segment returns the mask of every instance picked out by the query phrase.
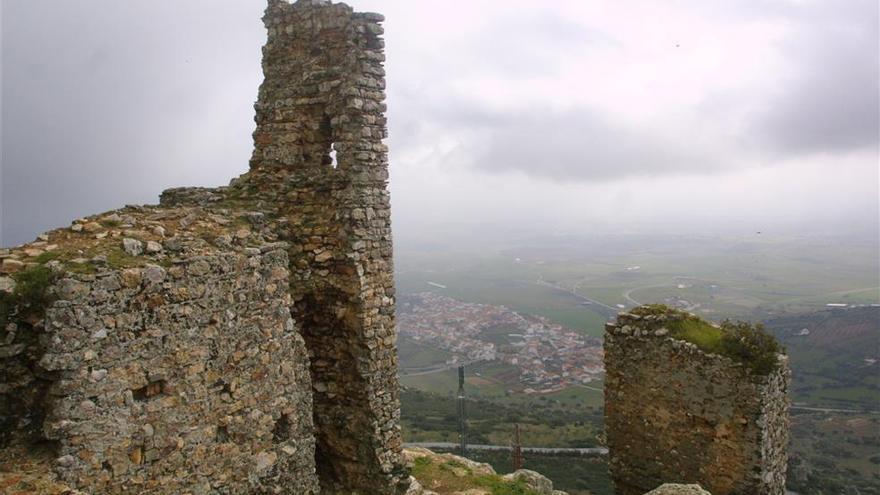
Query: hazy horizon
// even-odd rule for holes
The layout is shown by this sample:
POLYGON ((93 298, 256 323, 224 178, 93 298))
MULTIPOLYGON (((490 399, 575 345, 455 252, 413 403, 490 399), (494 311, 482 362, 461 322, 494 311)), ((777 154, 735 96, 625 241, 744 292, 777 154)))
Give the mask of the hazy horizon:
MULTIPOLYGON (((876 240, 880 211, 878 64, 878 4, 872 1, 735 1, 709 7, 703 2, 469 2, 352 0, 354 9, 385 14, 393 223, 396 239, 405 245, 442 236, 511 238, 558 233, 592 234, 783 235, 858 235, 876 240)), ((265 30, 260 20, 265 0, 112 1, 84 0, 75 4, 6 0, 2 1, 2 161, 0 171, 0 246, 16 245, 73 219, 130 204, 157 202, 160 191, 171 186, 220 186, 247 170, 265 30)))

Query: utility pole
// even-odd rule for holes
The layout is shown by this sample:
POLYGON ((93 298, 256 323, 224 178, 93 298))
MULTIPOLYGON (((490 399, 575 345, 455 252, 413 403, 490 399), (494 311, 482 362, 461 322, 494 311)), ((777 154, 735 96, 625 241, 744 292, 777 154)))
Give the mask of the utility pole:
POLYGON ((467 433, 467 424, 465 404, 464 381, 464 366, 459 366, 458 369, 459 384, 457 401, 458 403, 459 425, 460 439, 460 457, 466 457, 467 443, 466 435, 467 433))
POLYGON ((512 451, 513 460, 513 470, 515 471, 523 469, 523 460, 519 423, 515 424, 514 439, 512 451))

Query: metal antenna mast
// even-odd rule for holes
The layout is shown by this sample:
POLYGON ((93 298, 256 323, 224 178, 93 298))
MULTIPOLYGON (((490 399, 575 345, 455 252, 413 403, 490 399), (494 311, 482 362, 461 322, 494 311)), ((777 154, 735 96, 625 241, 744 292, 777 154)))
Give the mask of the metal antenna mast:
POLYGON ((513 448, 512 447, 513 465, 513 470, 515 471, 523 469, 523 465, 524 459, 523 459, 519 425, 517 422, 515 426, 513 448))
POLYGON ((458 403, 459 425, 460 437, 460 455, 466 458, 467 442, 466 436, 467 432, 467 424, 465 404, 464 381, 464 366, 459 366, 458 370, 459 384, 457 401, 458 403))

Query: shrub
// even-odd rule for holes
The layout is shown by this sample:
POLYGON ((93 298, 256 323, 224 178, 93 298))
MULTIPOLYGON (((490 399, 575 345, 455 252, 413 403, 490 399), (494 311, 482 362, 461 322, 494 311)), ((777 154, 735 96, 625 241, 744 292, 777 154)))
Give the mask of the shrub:
POLYGON ((54 281, 55 276, 49 268, 43 265, 38 266, 24 270, 13 275, 16 284, 12 293, 0 293, 0 326, 5 326, 14 316, 18 318, 41 317, 45 309, 51 302, 51 297, 48 290, 54 281))
POLYGON ((4 292, 0 292, 0 330, 5 327, 11 318, 16 306, 14 296, 11 294, 4 292))
POLYGON ((762 323, 753 325, 746 322, 732 322, 728 320, 722 323, 723 335, 721 339, 721 354, 747 364, 755 374, 765 375, 775 370, 778 365, 777 355, 783 351, 777 340, 772 336, 765 332, 762 323))

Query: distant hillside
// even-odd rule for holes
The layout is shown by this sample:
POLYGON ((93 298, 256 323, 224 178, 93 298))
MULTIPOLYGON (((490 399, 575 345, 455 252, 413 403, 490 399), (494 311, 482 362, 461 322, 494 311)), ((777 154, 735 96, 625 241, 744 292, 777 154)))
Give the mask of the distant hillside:
POLYGON ((770 319, 765 322, 767 329, 777 336, 788 349, 794 374, 794 399, 796 403, 837 407, 876 409, 880 398, 880 307, 859 307, 836 309, 770 319))
POLYGON ((877 470, 880 457, 877 453, 880 446, 880 415, 876 413, 880 403, 880 317, 880 307, 860 307, 828 310, 772 319, 765 322, 767 328, 779 338, 788 349, 793 373, 794 402, 796 406, 792 412, 792 440, 787 486, 796 492, 805 495, 822 495, 832 493, 880 494, 880 474, 877 470), (841 410, 871 411, 875 412, 851 413, 841 410))

